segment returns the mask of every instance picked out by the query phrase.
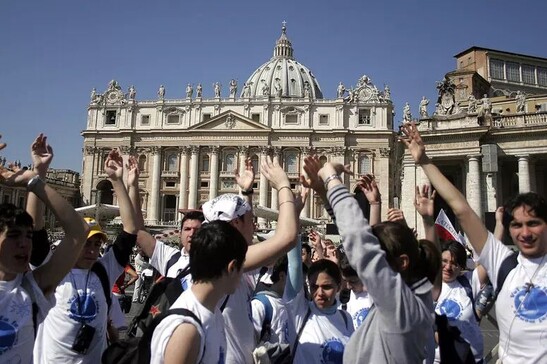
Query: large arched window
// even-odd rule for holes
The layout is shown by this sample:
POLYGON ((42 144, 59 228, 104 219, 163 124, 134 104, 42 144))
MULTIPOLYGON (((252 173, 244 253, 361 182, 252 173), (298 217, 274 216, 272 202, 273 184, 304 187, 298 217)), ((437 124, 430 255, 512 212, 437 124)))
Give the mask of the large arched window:
POLYGON ((178 171, 177 161, 178 159, 176 153, 172 153, 167 156, 167 170, 171 172, 175 172, 178 171))
POLYGON ((371 166, 371 159, 369 156, 365 155, 361 155, 359 158, 359 167, 358 165, 359 174, 362 175, 372 173, 371 166))
POLYGON ((224 157, 223 162, 223 171, 226 172, 232 172, 235 170, 236 166, 236 157, 235 152, 231 151, 227 151, 224 157))
POLYGON ((286 173, 293 174, 299 173, 298 172, 298 156, 296 152, 286 152, 284 160, 284 166, 286 173))
POLYGON ((210 160, 208 155, 207 154, 203 154, 201 158, 201 166, 200 168, 201 172, 208 172, 210 167, 209 166, 209 162, 210 160))

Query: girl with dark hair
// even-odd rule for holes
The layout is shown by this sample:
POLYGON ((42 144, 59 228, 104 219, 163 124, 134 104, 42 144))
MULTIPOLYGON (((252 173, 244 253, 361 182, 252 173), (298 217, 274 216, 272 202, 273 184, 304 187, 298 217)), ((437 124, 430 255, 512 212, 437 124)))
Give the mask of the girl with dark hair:
POLYGON ((304 169, 310 179, 308 185, 326 189, 328 201, 333 210, 346 253, 350 262, 367 288, 374 303, 364 322, 351 337, 344 353, 344 363, 421 363, 428 355, 426 348, 433 340, 433 303, 431 295, 432 284, 428 279, 428 266, 439 266, 439 259, 434 259, 418 242, 410 229, 400 224, 388 222, 376 225, 372 228, 362 213, 357 202, 343 184, 340 176, 341 172, 349 172, 343 165, 327 163, 322 167, 316 158, 306 158, 304 169))

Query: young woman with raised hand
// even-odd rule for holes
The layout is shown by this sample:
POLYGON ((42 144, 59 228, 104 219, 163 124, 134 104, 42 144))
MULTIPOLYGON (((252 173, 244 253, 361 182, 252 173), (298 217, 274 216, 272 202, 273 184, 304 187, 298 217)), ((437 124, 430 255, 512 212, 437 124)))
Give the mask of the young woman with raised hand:
POLYGON ((340 174, 349 171, 339 164, 326 163, 323 167, 316 158, 306 158, 304 169, 309 177, 308 186, 321 185, 327 190, 327 197, 336 218, 336 222, 348 259, 367 288, 374 303, 365 320, 351 337, 344 351, 344 363, 419 363, 431 355, 426 348, 432 340, 433 332, 433 302, 431 296, 431 283, 426 276, 428 267, 440 265, 440 257, 426 254, 426 249, 422 248, 409 228, 397 223, 381 223, 371 227, 363 215, 357 202, 342 183, 340 174))

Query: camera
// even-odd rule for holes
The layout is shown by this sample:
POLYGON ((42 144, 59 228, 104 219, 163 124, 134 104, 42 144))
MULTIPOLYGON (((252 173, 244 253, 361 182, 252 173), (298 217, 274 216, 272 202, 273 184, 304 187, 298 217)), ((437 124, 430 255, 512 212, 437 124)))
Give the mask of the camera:
POLYGON ((80 328, 72 345, 72 350, 78 353, 82 354, 86 354, 89 347, 94 336, 96 330, 95 328, 84 323, 80 328))

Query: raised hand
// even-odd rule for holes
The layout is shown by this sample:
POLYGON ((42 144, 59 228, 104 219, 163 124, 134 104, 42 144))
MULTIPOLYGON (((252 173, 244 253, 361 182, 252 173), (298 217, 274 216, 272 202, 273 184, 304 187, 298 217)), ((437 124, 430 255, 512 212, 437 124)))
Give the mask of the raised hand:
POLYGON ((421 190, 419 186, 416 186, 416 194, 415 198, 414 205, 418 213, 424 218, 433 218, 434 214, 434 200, 436 195, 436 191, 432 190, 432 188, 428 185, 423 185, 421 190))
POLYGON ((310 230, 309 234, 308 235, 309 241, 315 249, 316 251, 320 251, 323 252, 322 240, 319 234, 314 230, 310 230))
MULTIPOLYGON (((0 143, 0 150, 4 149, 7 145, 6 143, 0 143)), ((0 133, 0 139, 2 137, 0 133)))
POLYGON ((273 188, 279 191, 280 187, 290 187, 290 183, 288 178, 286 174, 279 164, 278 158, 277 156, 273 158, 267 156, 261 160, 261 172, 268 180, 273 188))
POLYGON ((344 165, 340 163, 334 162, 328 162, 323 165, 323 166, 318 172, 319 177, 324 181, 327 178, 334 173, 341 175, 342 173, 346 173, 352 175, 353 175, 353 172, 349 169, 349 165, 344 165))
POLYGON ((136 157, 132 155, 128 157, 128 162, 126 165, 128 175, 127 176, 127 185, 130 186, 139 188, 138 187, 138 183, 140 172, 137 159, 136 157))
POLYGON ((316 155, 305 157, 304 162, 303 168, 306 173, 306 176, 302 175, 300 177, 300 181, 303 186, 314 190, 320 195, 325 195, 326 191, 324 185, 322 181, 319 177, 318 173, 322 166, 318 156, 316 155))
POLYGON ((117 148, 113 148, 110 152, 108 156, 105 161, 104 169, 109 179, 113 181, 117 181, 122 179, 123 175, 123 159, 117 148))
POLYGON ((370 204, 379 204, 381 200, 381 197, 374 175, 370 174, 362 175, 357 183, 357 187, 361 190, 367 199, 370 204))
POLYGON ((402 210, 393 208, 389 208, 387 216, 388 221, 395 222, 396 222, 406 225, 404 226, 408 226, 402 210))
POLYGON ((11 164, 8 166, 10 169, 0 166, 0 183, 8 186, 17 187, 26 187, 28 183, 32 178, 36 176, 35 172, 17 167, 13 164, 11 164))
POLYGON ((33 166, 36 171, 41 177, 45 177, 48 169, 53 158, 53 150, 51 146, 47 142, 47 136, 41 133, 34 141, 31 146, 31 155, 33 166))
POLYGON ((255 177, 255 173, 253 165, 251 159, 247 158, 245 161, 245 169, 239 174, 239 168, 234 169, 235 178, 236 182, 241 189, 245 191, 251 189, 253 185, 255 177))
POLYGON ((497 208, 495 212, 495 218, 496 224, 499 224, 503 226, 503 222, 504 208, 505 207, 501 206, 497 208))
POLYGON ((401 127, 402 135, 399 139, 408 149, 412 156, 414 160, 417 164, 424 164, 429 162, 429 159, 426 154, 425 149, 425 145, 417 129, 415 122, 405 124, 401 127))

